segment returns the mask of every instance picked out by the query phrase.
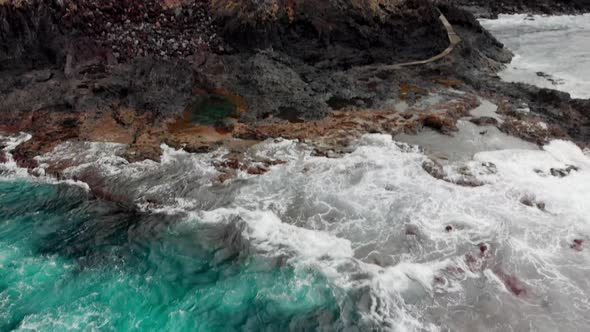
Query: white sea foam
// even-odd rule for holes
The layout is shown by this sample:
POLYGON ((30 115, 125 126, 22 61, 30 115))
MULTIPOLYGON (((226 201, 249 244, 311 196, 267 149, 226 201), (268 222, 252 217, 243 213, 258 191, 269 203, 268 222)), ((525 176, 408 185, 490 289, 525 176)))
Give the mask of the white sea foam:
MULTIPOLYGON (((188 214, 187 224, 236 225, 245 253, 278 259, 299 269, 313 269, 324 274, 332 284, 340 305, 345 326, 361 325, 365 329, 387 329, 405 331, 450 329, 458 331, 519 329, 548 330, 556 329, 577 330, 590 323, 586 315, 590 292, 586 277, 590 269, 590 255, 569 248, 574 239, 590 240, 590 157, 571 142, 553 141, 541 150, 531 145, 489 135, 489 141, 465 145, 464 156, 448 161, 453 168, 472 170, 472 175, 486 185, 479 187, 463 187, 433 178, 421 168, 429 158, 419 147, 397 142, 387 135, 366 135, 356 142, 353 152, 336 159, 313 156, 309 145, 287 140, 268 140, 247 153, 260 158, 285 160, 289 163, 275 166, 261 177, 240 173, 236 179, 220 184, 216 182, 218 174, 211 161, 220 160, 226 151, 196 155, 164 146, 162 162, 126 163, 109 153, 94 152, 99 158, 68 170, 73 175, 91 170, 104 173, 110 190, 124 192, 149 211, 188 214), (552 170, 565 170, 574 165, 567 177, 552 176, 552 170), (477 171, 484 164, 495 171, 477 171), (538 205, 528 206, 522 203, 524 198, 538 205), (482 151, 483 146, 496 151, 482 151)), ((429 145, 428 155, 440 155, 444 145, 429 145)), ((478 132, 466 130, 464 139, 482 139, 478 132)), ((102 145, 99 150, 113 150, 102 145)))
POLYGON ((26 180, 36 182, 54 184, 65 184, 79 187, 87 191, 90 189, 86 183, 70 179, 60 180, 50 176, 45 176, 45 172, 43 168, 38 168, 32 171, 37 175, 33 177, 29 172, 29 170, 18 166, 17 162, 15 161, 12 153, 19 145, 24 143, 32 138, 31 134, 21 133, 14 136, 0 136, 0 140, 5 146, 2 151, 5 152, 7 161, 4 163, 0 163, 0 181, 5 180, 9 181, 16 180, 26 180))
POLYGON ((28 175, 27 171, 19 167, 14 159, 12 152, 21 144, 31 139, 33 137, 29 134, 25 133, 20 133, 19 135, 13 136, 0 136, 0 141, 6 146, 2 149, 5 154, 7 162, 0 164, 0 172, 5 178, 9 177, 14 178, 18 178, 27 177, 28 175))
MULTIPOLYGON (((295 264, 309 264, 310 260, 330 277, 337 287, 353 292, 368 287, 369 305, 360 309, 365 319, 398 328, 437 330, 426 317, 436 316, 437 304, 449 308, 449 320, 443 324, 456 330, 469 330, 472 324, 484 324, 489 316, 501 321, 498 330, 523 324, 523 315, 544 315, 564 326, 576 326, 585 320, 585 311, 574 309, 565 316, 558 311, 570 307, 572 297, 584 303, 590 295, 590 290, 584 284, 589 256, 570 249, 573 238, 586 238, 589 232, 587 219, 590 213, 584 202, 590 199, 589 159, 572 142, 554 141, 542 150, 502 150, 475 154, 474 162, 492 162, 498 167, 495 174, 477 175, 489 185, 477 188, 462 187, 431 178, 420 166, 427 158, 413 147, 397 143, 386 135, 369 135, 360 140, 354 152, 339 159, 315 158, 292 142, 291 158, 294 162, 276 167, 261 177, 252 178, 239 191, 232 204, 233 209, 217 209, 202 215, 200 219, 211 220, 210 215, 237 216, 248 223, 244 235, 255 246, 270 254, 289 254, 295 264), (511 293, 501 279, 514 277, 526 285, 528 297, 523 299, 511 293), (476 269, 466 263, 466 255, 478 256, 480 242, 489 247, 489 257, 478 259, 476 269), (563 179, 550 175, 550 168, 566 168, 572 164, 579 169, 563 179), (520 199, 529 195, 546 204, 546 211, 524 205, 520 199), (521 308, 523 301, 541 302, 549 301, 555 310, 539 308, 521 308), (466 274, 455 280, 445 275, 449 267, 462 269, 466 274), (496 299, 519 314, 491 310, 496 299), (455 320, 470 302, 475 306, 468 309, 472 321, 455 320), (479 283, 496 294, 487 301, 482 301, 479 283), (456 231, 445 233, 446 225, 452 225, 456 231)), ((542 319, 528 323, 539 327, 542 319)))
POLYGON ((575 16, 538 16, 530 17, 526 15, 502 15, 496 20, 481 20, 482 25, 489 30, 515 54, 513 61, 500 75, 504 80, 528 83, 542 87, 555 89, 568 92, 575 98, 590 98, 590 82, 587 78, 590 74, 590 14, 575 16), (550 76, 537 75, 541 72, 550 76))

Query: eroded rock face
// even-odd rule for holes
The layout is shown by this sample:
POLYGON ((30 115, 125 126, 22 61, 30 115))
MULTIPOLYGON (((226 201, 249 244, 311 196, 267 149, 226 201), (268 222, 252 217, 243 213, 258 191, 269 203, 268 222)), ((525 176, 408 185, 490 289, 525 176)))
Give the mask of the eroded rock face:
POLYGON ((0 83, 0 91, 3 101, 0 105, 0 113, 41 112, 61 112, 78 113, 107 110, 114 106, 121 105, 151 112, 155 114, 179 114, 190 98, 193 85, 193 77, 188 62, 156 62, 152 59, 141 59, 129 65, 121 65, 110 67, 103 64, 87 64, 77 67, 71 78, 59 70, 41 71, 31 71, 18 75, 7 75, 7 79, 0 83))
POLYGON ((32 7, 26 6, 0 5, 0 70, 23 68, 41 67, 54 64, 62 64, 65 59, 65 49, 66 41, 55 18, 59 8, 50 1, 46 2, 39 1, 32 7))
MULTIPOLYGON (((424 0, 330 0, 319 3, 311 0, 234 2, 212 1, 212 8, 196 0, 72 1, 58 2, 24 1, 25 6, 0 6, 1 32, 3 64, 20 60, 22 66, 0 67, 0 133, 30 132, 34 137, 14 151, 15 158, 23 167, 35 167, 34 157, 67 140, 106 141, 126 144, 120 154, 130 161, 160 158, 162 143, 193 152, 206 152, 223 145, 236 152, 262 139, 280 137, 303 140, 311 143, 321 155, 334 156, 346 151, 351 140, 365 133, 413 133, 426 126, 452 136, 457 120, 477 105, 476 90, 484 90, 495 100, 507 95, 516 102, 522 99, 534 108, 538 92, 514 91, 491 75, 512 57, 468 12, 445 4, 435 3, 453 25, 464 42, 448 56, 437 62, 415 67, 367 71, 364 65, 375 67, 412 60, 424 60, 448 46, 449 40, 433 3, 424 0), (175 50, 168 41, 145 53, 152 36, 184 36, 194 30, 201 36, 212 37, 218 24, 226 41, 209 42, 175 50), (115 40, 108 36, 120 28, 129 33, 129 39, 115 40), (231 103, 231 111, 208 100, 219 96, 231 103), (44 33, 56 37, 63 44, 47 44, 44 33), (117 51, 128 42, 132 44, 125 54, 117 51), (54 51, 47 53, 38 50, 44 43, 54 51), (6 45, 23 45, 14 51, 6 45), (147 30, 136 30, 143 23, 148 26, 147 30), (202 17, 216 17, 216 23, 202 17), (18 57, 26 50, 29 57, 18 57)), ((565 105, 580 115, 585 103, 547 96, 555 101, 544 113, 558 113, 565 105)), ((571 117, 570 137, 585 137, 585 128, 573 127, 575 118, 571 117)), ((529 134, 531 139, 552 137, 550 131, 529 134)))
POLYGON ((222 30, 225 41, 238 50, 243 51, 272 48, 314 66, 348 68, 352 66, 376 63, 391 63, 426 59, 439 53, 449 45, 445 30, 438 20, 439 15, 432 3, 425 0, 330 0, 323 1, 307 0, 290 0, 244 1, 212 0, 214 12, 221 22, 222 30))

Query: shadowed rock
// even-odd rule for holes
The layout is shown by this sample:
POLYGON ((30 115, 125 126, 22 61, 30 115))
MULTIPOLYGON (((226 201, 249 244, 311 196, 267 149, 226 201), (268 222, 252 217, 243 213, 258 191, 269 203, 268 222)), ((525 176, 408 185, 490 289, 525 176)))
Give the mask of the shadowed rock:
POLYGON ((212 9, 221 22, 223 36, 226 42, 240 51, 271 48, 276 51, 280 51, 308 63, 324 67, 346 67, 376 63, 391 63, 426 59, 439 53, 447 47, 448 43, 445 30, 438 20, 438 13, 435 8, 429 1, 421 0, 330 0, 323 1, 305 0, 285 0, 247 1, 212 0, 212 9))

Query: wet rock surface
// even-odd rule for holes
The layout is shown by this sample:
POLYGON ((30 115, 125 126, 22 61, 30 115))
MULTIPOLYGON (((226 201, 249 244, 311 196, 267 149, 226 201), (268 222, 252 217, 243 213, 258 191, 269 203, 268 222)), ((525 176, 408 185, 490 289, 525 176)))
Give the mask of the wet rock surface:
POLYGON ((497 119, 490 117, 483 116, 483 117, 474 118, 470 120, 473 123, 479 126, 495 126, 499 123, 497 119))
POLYGON ((570 173, 579 171, 579 168, 575 166, 569 165, 569 166, 563 169, 552 168, 550 171, 551 175, 557 177, 565 177, 569 175, 570 175, 570 173))
MULTIPOLYGON (((230 11, 225 1, 114 1, 92 2, 12 2, 1 6, 0 63, 1 133, 30 132, 34 138, 17 148, 13 155, 21 166, 35 168, 35 157, 68 140, 118 142, 127 146, 120 154, 130 161, 159 160, 162 143, 192 152, 207 152, 224 145, 234 154, 263 139, 279 137, 302 140, 314 144, 319 155, 334 156, 346 151, 351 140, 365 133, 415 133, 427 127, 451 136, 457 130, 456 122, 479 104, 477 95, 482 95, 500 105, 500 112, 508 119, 499 127, 505 132, 541 144, 554 137, 571 138, 584 145, 590 138, 587 101, 573 100, 566 94, 525 85, 501 82, 494 74, 513 56, 466 11, 448 4, 414 0, 385 2, 381 7, 374 1, 327 1, 320 6, 310 1, 270 1, 260 4, 244 1, 230 11), (418 66, 392 69, 386 65, 432 57, 449 45, 448 37, 438 17, 439 10, 445 15, 463 41, 451 54, 436 62, 418 66), (521 112, 521 105, 527 105, 528 113, 521 112), (187 47, 174 47, 185 42, 187 47), (172 34, 176 40, 167 42, 172 34)), ((487 119, 480 119, 483 124, 495 125, 487 119)))

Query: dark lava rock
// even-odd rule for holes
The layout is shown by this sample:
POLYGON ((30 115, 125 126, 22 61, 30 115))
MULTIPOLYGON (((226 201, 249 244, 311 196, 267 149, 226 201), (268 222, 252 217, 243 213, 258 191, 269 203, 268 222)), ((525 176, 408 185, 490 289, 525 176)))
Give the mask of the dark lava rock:
MULTIPOLYGON (((113 0, 31 1, 24 6, 0 6, 0 17, 8 23, 2 25, 0 61, 13 70, 18 62, 28 69, 32 66, 62 69, 65 77, 54 72, 31 82, 13 73, 2 74, 8 79, 0 83, 1 111, 31 111, 36 109, 78 112, 93 109, 102 110, 114 103, 160 114, 180 113, 196 89, 228 91, 242 98, 247 111, 240 114, 241 121, 252 122, 273 116, 295 122, 324 118, 332 109, 328 102, 338 99, 354 101, 350 107, 379 107, 392 97, 391 91, 376 88, 377 82, 367 83, 367 73, 354 66, 388 64, 429 58, 448 47, 448 38, 433 3, 425 0, 386 1, 364 0, 332 0, 319 2, 308 0, 246 1, 234 2, 212 0, 209 8, 207 1, 113 0), (188 41, 186 49, 175 51, 174 46, 188 41), (185 40, 186 35, 203 40, 196 43, 185 40), (217 30, 227 39, 220 41, 217 30), (181 60, 188 54, 192 54, 187 61, 181 60), (212 45, 221 45, 223 51, 212 45), (166 3, 177 4, 170 8, 166 3)), ((474 34, 487 53, 500 57, 502 47, 465 11, 441 7, 461 28, 465 37, 474 34)), ((400 85, 400 81, 420 81, 416 72, 408 68, 395 74, 381 73, 375 78, 383 87, 400 85)), ((473 56, 466 62, 481 61, 482 56, 473 56)), ((456 63, 465 63, 462 53, 456 63)))
POLYGON ((485 117, 480 117, 471 119, 470 122, 471 122, 479 126, 497 126, 499 122, 498 121, 497 119, 491 117, 487 117, 483 116, 485 117))
POLYGON ((444 134, 450 134, 455 128, 455 122, 447 117, 436 114, 430 114, 423 119, 423 123, 424 127, 428 127, 437 131, 444 134))
POLYGON ((233 47, 241 51, 271 48, 304 62, 320 67, 335 67, 344 68, 375 63, 394 63, 428 58, 439 53, 449 45, 446 32, 438 19, 439 14, 431 3, 425 0, 386 1, 366 0, 281 0, 267 1, 243 0, 238 2, 229 0, 212 0, 212 7, 220 23, 224 40, 233 47))
POLYGON ((543 72, 537 72, 536 74, 537 76, 545 79, 553 85, 560 85, 564 84, 564 83, 563 79, 559 79, 552 76, 543 72))
MULTIPOLYGON (((390 110, 391 100, 407 98, 400 89, 405 85, 427 92, 443 88, 433 82, 432 77, 459 79, 463 91, 473 93, 477 90, 518 104, 527 103, 533 111, 548 118, 547 124, 559 123, 575 139, 590 139, 588 120, 589 102, 569 99, 569 95, 501 82, 493 76, 513 56, 467 12, 447 3, 422 0, 277 0, 211 1, 211 7, 207 1, 113 0, 29 0, 21 6, 0 5, 0 116, 0 126, 9 131, 24 130, 35 134, 31 142, 24 145, 18 155, 22 161, 48 149, 61 140, 94 137, 119 125, 115 136, 137 148, 130 150, 129 159, 157 158, 158 149, 139 149, 152 143, 153 131, 142 131, 141 127, 158 128, 160 136, 170 139, 165 132, 168 121, 182 115, 199 91, 229 96, 236 107, 235 123, 216 118, 211 125, 224 133, 235 127, 278 123, 285 119, 293 124, 325 118, 337 108, 342 111, 390 110), (463 41, 450 55, 427 65, 389 70, 367 70, 364 65, 378 68, 407 61, 423 60, 439 53, 449 45, 447 33, 440 21, 438 9, 445 14, 463 41), (128 121, 116 113, 127 108, 135 115, 128 121), (91 122, 97 133, 85 136, 87 128, 80 124, 91 122)), ((455 121, 466 114, 459 111, 449 119, 440 116, 420 117, 421 124, 450 134, 455 128, 455 121)), ((212 146, 198 142, 188 148, 192 151, 209 151, 212 146)), ((244 130, 235 137, 265 138, 244 130)), ((288 132, 275 131, 270 137, 285 136, 288 132)), ((439 176, 436 165, 429 173, 439 176)))
POLYGON ((60 30, 56 17, 56 12, 59 8, 51 1, 34 1, 34 10, 27 6, 0 5, 0 70, 6 69, 31 68, 51 65, 57 63, 62 65, 65 60, 66 40, 60 30))
POLYGON ((579 168, 575 166, 570 165, 564 169, 551 168, 550 172, 552 176, 559 177, 563 177, 561 178, 568 176, 572 171, 576 171, 576 173, 579 169, 579 168))
MULTIPOLYGON (((171 115, 180 113, 191 98, 193 87, 193 77, 192 72, 185 69, 191 65, 183 61, 176 62, 162 61, 147 58, 135 60, 132 64, 119 65, 100 75, 91 76, 84 71, 89 68, 87 64, 78 67, 72 77, 68 78, 61 74, 57 74, 53 79, 46 82, 32 82, 26 78, 27 74, 12 76, 17 83, 25 84, 26 88, 22 89, 4 82, 0 82, 0 112, 19 112, 44 111, 74 113, 110 109, 115 104, 157 114, 171 115)), ((0 124, 4 124, 5 119, 0 119, 0 124)))
POLYGON ((423 161, 422 167, 425 171, 433 177, 440 180, 444 179, 446 175, 442 165, 438 162, 430 159, 424 162, 423 161))
POLYGON ((531 207, 535 206, 535 200, 534 198, 529 196, 524 196, 520 201, 522 204, 527 206, 531 207))
POLYGON ((407 225, 405 232, 406 235, 413 236, 418 236, 420 232, 418 226, 414 225, 407 225))
POLYGON ((489 248, 488 247, 486 244, 480 244, 479 247, 480 252, 480 256, 485 256, 488 251, 489 248))

